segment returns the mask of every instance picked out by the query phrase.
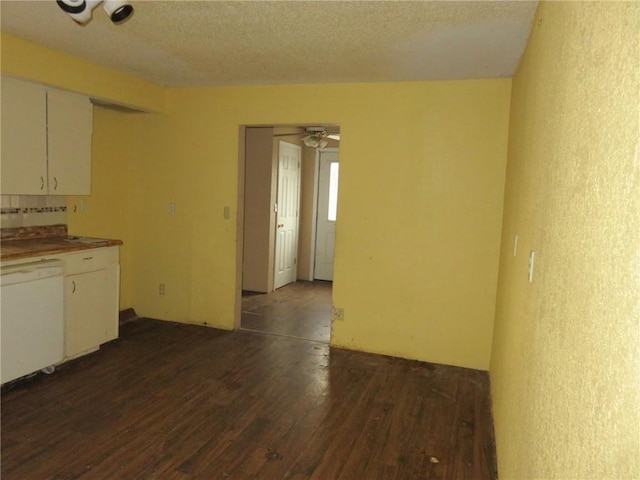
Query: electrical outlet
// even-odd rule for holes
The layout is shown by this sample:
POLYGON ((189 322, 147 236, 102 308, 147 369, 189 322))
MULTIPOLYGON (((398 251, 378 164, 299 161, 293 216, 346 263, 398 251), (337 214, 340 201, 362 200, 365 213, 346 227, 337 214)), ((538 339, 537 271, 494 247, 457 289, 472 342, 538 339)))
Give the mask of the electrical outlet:
POLYGON ((165 295, 166 291, 166 289, 165 284, 161 284, 163 283, 159 284, 159 295, 165 295))
POLYGON ((344 310, 345 309, 334 306, 332 306, 332 321, 344 321, 344 310))

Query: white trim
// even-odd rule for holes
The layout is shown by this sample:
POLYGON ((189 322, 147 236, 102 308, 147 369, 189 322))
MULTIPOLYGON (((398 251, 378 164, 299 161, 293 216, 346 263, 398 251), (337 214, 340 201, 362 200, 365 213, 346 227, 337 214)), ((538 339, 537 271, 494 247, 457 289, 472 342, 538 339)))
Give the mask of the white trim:
POLYGON ((315 270, 315 257, 316 235, 317 211, 318 181, 319 167, 320 149, 316 149, 315 154, 314 166, 313 187, 312 221, 310 238, 309 273, 308 280, 313 282, 315 270))

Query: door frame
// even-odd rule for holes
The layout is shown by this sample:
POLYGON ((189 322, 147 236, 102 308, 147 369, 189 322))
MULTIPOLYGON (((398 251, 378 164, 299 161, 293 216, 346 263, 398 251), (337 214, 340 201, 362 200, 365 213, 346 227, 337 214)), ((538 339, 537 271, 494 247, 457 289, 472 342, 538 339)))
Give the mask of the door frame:
MULTIPOLYGON (((238 125, 237 148, 237 187, 236 210, 235 215, 230 215, 230 220, 235 220, 236 236, 235 240, 236 248, 235 302, 234 309, 234 330, 240 329, 241 323, 243 268, 243 261, 245 206, 245 180, 246 158, 246 129, 257 127, 292 127, 301 128, 307 125, 318 125, 320 122, 302 124, 282 123, 271 124, 247 123, 238 125)), ((313 216, 317 218, 317 188, 319 168, 319 159, 320 149, 316 149, 315 156, 313 187, 313 216)), ((312 223, 312 233, 310 237, 310 276, 309 280, 313 280, 314 275, 316 226, 315 219, 312 223)), ((328 150, 336 147, 327 147, 328 150)), ((330 124, 339 125, 335 122, 330 124)))

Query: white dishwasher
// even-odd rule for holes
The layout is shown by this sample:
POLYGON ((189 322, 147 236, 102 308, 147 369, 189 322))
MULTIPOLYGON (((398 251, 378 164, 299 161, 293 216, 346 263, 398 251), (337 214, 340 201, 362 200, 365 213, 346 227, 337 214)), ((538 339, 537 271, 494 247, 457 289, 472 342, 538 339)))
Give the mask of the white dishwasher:
POLYGON ((0 267, 0 274, 0 383, 4 383, 60 362, 63 358, 64 340, 64 308, 63 304, 64 288, 64 263, 59 260, 41 260, 0 267))

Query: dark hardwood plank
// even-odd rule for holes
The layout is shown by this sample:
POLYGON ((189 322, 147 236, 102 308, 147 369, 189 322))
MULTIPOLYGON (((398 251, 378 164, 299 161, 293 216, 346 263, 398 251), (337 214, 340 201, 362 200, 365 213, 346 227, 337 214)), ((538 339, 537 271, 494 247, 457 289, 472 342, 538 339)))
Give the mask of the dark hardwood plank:
POLYGON ((262 294, 250 292, 243 292, 242 303, 241 328, 245 329, 288 336, 327 343, 330 341, 331 327, 332 283, 323 281, 297 281, 268 294, 262 294))
POLYGON ((51 375, 41 375, 2 387, 1 479, 78 479, 275 479, 489 479, 496 478, 495 454, 487 373, 337 349, 316 342, 244 331, 226 332, 204 327, 140 319, 122 325, 121 338, 102 347, 98 352, 68 363, 51 375))

